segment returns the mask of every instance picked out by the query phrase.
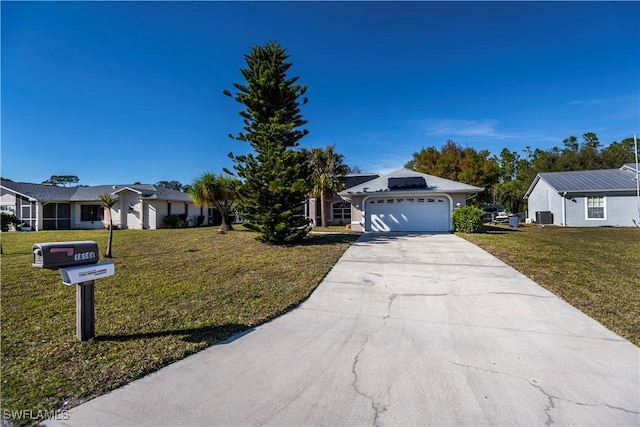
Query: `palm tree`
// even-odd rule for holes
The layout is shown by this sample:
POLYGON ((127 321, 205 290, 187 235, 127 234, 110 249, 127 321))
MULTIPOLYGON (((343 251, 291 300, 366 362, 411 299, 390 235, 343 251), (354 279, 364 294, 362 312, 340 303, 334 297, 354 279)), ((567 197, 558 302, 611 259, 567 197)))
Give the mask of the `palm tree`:
POLYGON ((321 219, 322 227, 326 227, 327 223, 326 215, 325 202, 338 192, 344 189, 344 178, 348 171, 348 167, 344 162, 344 156, 335 151, 335 145, 330 145, 323 149, 315 146, 309 153, 309 161, 312 167, 313 173, 313 180, 312 197, 320 197, 321 203, 321 219))
POLYGON ((222 222, 219 231, 225 232, 233 229, 232 225, 228 223, 227 217, 229 216, 233 202, 236 198, 239 181, 230 177, 220 176, 207 172, 193 182, 188 191, 193 199, 195 204, 199 206, 215 207, 222 216, 222 222))
POLYGON ((106 193, 99 196, 100 199, 108 215, 109 219, 109 233, 106 254, 105 252, 105 257, 112 258, 112 245, 113 227, 112 220, 111 209, 117 202, 117 200, 113 198, 111 194, 106 193))

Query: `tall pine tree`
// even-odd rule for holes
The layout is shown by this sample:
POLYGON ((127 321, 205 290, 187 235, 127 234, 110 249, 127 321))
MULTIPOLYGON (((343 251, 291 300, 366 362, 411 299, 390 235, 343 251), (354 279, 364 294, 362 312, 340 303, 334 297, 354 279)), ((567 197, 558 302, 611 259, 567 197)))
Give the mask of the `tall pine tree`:
MULTIPOLYGON (((299 101, 308 87, 296 84, 298 77, 288 78, 287 73, 292 64, 287 62, 288 54, 278 43, 269 41, 265 46, 254 46, 244 58, 248 67, 240 70, 247 83, 232 83, 237 90, 234 99, 247 108, 240 112, 244 123, 244 131, 235 136, 229 135, 233 139, 249 143, 255 152, 245 155, 228 154, 234 160, 236 173, 243 181, 237 200, 238 211, 245 220, 245 226, 260 233, 260 240, 274 244, 285 244, 299 242, 310 230, 309 222, 304 216, 302 206, 311 188, 311 170, 304 153, 297 149, 299 140, 307 134, 308 130, 300 128, 306 124, 300 112, 300 105, 307 102, 306 97, 299 101)), ((232 96, 229 90, 224 90, 225 95, 232 96)))

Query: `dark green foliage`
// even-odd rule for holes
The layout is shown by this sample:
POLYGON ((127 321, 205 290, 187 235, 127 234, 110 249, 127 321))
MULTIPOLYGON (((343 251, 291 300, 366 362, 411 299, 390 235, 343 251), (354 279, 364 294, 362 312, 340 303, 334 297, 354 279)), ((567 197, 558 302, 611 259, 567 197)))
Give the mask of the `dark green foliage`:
POLYGON ((11 225, 16 226, 18 223, 18 219, 15 214, 5 212, 1 212, 0 214, 1 218, 1 231, 4 232, 8 232, 10 228, 11 225))
POLYGON ((42 184, 49 184, 59 186, 59 185, 66 186, 72 184, 76 184, 79 182, 79 178, 74 175, 52 175, 49 179, 42 182, 42 184))
MULTIPOLYGON (((247 68, 240 69, 246 84, 233 83, 237 90, 234 99, 247 109, 240 112, 244 122, 243 131, 233 138, 250 144, 254 152, 246 155, 229 155, 235 162, 234 169, 243 182, 238 192, 237 209, 246 222, 245 227, 261 233, 260 240, 275 244, 297 243, 311 230, 301 208, 311 187, 311 171, 304 153, 298 150, 298 141, 309 132, 299 128, 307 123, 301 115, 299 98, 306 92, 306 87, 296 84, 298 77, 287 78, 287 71, 292 64, 287 62, 288 56, 283 48, 275 42, 269 42, 263 46, 255 46, 245 57, 247 68)), ((232 96, 227 89, 224 94, 232 96)))
POLYGON ((181 222, 180 218, 176 215, 175 214, 171 214, 164 217, 163 222, 165 226, 172 228, 176 228, 180 227, 180 228, 184 225, 181 222))
POLYGON ((477 231, 482 225, 484 221, 485 215, 484 211, 474 206, 464 206, 455 209, 452 214, 452 223, 454 232, 472 233, 477 231))
MULTIPOLYGON (((477 151, 471 147, 463 147, 455 141, 450 140, 439 149, 434 147, 424 148, 419 152, 414 153, 412 160, 405 164, 405 168, 483 188, 487 190, 498 182, 498 174, 499 170, 496 157, 491 155, 488 150, 477 151)), ((475 201, 481 203, 491 201, 491 194, 488 190, 479 194, 475 201)))
POLYGON ((186 191, 185 186, 183 184, 176 180, 162 180, 158 182, 154 185, 166 188, 173 189, 179 191, 186 191))

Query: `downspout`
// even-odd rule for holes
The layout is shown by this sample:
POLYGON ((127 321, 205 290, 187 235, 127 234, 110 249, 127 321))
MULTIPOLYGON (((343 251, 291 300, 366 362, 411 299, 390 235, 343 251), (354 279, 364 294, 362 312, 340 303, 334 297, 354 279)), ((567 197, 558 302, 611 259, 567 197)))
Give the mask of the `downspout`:
POLYGON ((563 191, 562 196, 563 201, 562 206, 562 226, 565 227, 566 227, 566 197, 567 193, 563 191))

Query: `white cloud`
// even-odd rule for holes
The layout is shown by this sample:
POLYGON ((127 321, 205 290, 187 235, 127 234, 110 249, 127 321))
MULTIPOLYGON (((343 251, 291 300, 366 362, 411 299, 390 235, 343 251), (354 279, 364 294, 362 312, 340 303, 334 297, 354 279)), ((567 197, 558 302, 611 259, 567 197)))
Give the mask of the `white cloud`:
POLYGON ((569 101, 568 104, 571 105, 594 105, 613 102, 617 100, 613 99, 594 99, 592 100, 577 100, 569 101))
POLYGON ((499 127, 499 121, 492 119, 471 120, 455 119, 426 119, 419 122, 424 136, 441 136, 447 138, 462 138, 474 140, 479 140, 484 138, 499 139, 519 139, 526 136, 516 132, 508 132, 502 131, 499 127))

